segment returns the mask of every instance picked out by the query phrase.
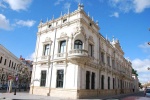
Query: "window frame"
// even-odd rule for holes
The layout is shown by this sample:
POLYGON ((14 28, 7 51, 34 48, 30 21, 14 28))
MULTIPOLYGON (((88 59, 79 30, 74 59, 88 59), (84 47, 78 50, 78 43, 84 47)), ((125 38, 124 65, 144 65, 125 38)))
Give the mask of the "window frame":
POLYGON ((83 42, 80 40, 75 40, 74 43, 74 49, 83 49, 83 42))
POLYGON ((41 76, 40 85, 41 87, 45 87, 46 85, 46 80, 47 74, 47 70, 41 70, 41 76), (45 76, 43 76, 44 74, 45 76), (44 77, 44 79, 42 78, 44 77))
POLYGON ((56 88, 63 88, 63 85, 64 85, 64 69, 59 69, 56 71, 56 75, 58 75, 56 76, 56 88), (62 71, 62 72, 61 72, 62 71), (61 73, 61 74, 60 74, 61 73))

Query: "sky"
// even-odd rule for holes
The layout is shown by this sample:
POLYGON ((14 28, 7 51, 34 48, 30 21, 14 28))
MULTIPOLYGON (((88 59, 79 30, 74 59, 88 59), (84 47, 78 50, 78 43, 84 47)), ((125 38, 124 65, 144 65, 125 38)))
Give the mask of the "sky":
POLYGON ((150 45, 146 44, 150 41, 150 0, 0 0, 0 44, 1 44, 15 55, 15 56, 20 57, 21 54, 24 58, 32 60, 34 55, 36 40, 36 36, 38 28, 37 28, 41 20, 44 22, 53 18, 60 18, 61 12, 64 14, 68 12, 68 8, 70 12, 72 12, 77 9, 79 3, 82 3, 84 6, 84 10, 88 15, 88 12, 90 16, 95 22, 97 21, 99 22, 100 32, 104 37, 107 37, 111 41, 113 37, 119 40, 121 46, 125 54, 124 57, 129 59, 132 63, 133 68, 137 71, 139 75, 138 77, 141 83, 144 83, 150 81, 150 69, 148 72, 147 68, 150 67, 150 45))

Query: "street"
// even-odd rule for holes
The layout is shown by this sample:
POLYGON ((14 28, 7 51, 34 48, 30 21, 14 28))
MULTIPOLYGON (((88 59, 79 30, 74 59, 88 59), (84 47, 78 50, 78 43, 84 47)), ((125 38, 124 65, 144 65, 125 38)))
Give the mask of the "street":
MULTIPOLYGON (((21 91, 21 92, 18 91, 18 89, 16 95, 14 95, 14 92, 8 93, 7 94, 6 90, 0 90, 0 100, 7 99, 7 100, 18 99, 48 99, 55 100, 53 99, 57 100, 61 100, 63 99, 65 100, 65 98, 61 98, 46 96, 32 95, 28 93, 30 92, 22 90, 21 91)), ((139 92, 130 94, 123 94, 114 96, 102 97, 95 97, 87 99, 86 100, 92 99, 107 100, 113 100, 111 99, 116 100, 150 100, 150 98, 144 96, 144 92, 142 91, 139 92)), ((67 99, 69 99, 68 97, 67 99)))

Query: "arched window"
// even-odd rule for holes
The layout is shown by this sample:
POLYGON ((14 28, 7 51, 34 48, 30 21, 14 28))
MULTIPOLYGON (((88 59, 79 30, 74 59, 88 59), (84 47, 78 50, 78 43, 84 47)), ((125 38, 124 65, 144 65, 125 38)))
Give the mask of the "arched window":
POLYGON ((74 43, 74 49, 82 49, 82 41, 80 40, 76 40, 74 43))

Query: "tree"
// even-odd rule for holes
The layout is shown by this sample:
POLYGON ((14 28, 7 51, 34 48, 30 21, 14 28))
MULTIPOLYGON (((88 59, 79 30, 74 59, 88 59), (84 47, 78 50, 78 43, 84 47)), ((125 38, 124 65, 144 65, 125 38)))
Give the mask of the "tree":
POLYGON ((132 74, 136 74, 134 75, 138 76, 137 71, 138 70, 134 70, 132 67, 132 74))

